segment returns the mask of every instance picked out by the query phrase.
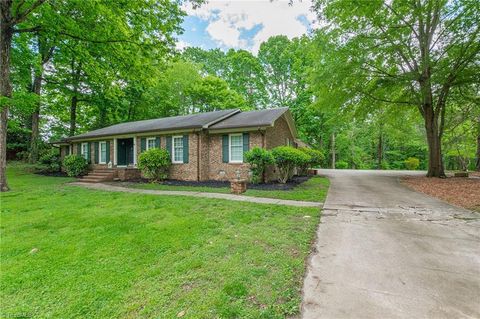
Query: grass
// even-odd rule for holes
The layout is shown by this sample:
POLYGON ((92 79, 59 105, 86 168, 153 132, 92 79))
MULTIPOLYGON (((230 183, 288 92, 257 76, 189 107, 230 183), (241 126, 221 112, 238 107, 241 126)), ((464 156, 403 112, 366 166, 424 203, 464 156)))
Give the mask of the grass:
POLYGON ((70 178, 47 177, 30 174, 18 165, 7 168, 11 192, 1 194, 1 228, 0 317, 71 318, 174 318, 184 310, 186 318, 283 318, 298 313, 305 263, 319 218, 319 209, 231 202, 220 200, 119 193, 94 191, 65 184, 70 178))
MULTIPOLYGON (((316 176, 290 190, 268 190, 248 189, 243 195, 258 197, 263 197, 281 199, 307 201, 324 202, 329 186, 329 180, 324 177, 316 176)), ((164 190, 192 191, 199 192, 230 193, 230 189, 227 187, 182 186, 169 185, 150 183, 139 183, 135 184, 131 183, 129 187, 145 189, 164 190)))

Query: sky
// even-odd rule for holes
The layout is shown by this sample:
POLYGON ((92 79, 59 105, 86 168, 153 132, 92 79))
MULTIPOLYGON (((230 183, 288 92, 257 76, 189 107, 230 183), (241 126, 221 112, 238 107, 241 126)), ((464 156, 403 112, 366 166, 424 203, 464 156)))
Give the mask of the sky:
POLYGON ((177 48, 181 49, 188 46, 200 47, 206 49, 219 48, 223 50, 233 49, 244 49, 256 54, 262 42, 275 35, 285 35, 290 38, 297 37, 307 33, 315 26, 315 15, 310 9, 312 5, 311 0, 294 0, 289 6, 289 1, 277 0, 238 0, 234 1, 218 0, 211 0, 206 4, 194 10, 189 4, 184 7, 187 13, 183 23, 184 34, 178 36, 177 48))

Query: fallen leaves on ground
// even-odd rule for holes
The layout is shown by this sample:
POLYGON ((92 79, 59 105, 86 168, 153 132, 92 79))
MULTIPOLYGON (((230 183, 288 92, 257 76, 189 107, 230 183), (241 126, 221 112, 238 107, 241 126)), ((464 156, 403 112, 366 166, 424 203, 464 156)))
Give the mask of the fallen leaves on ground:
POLYGON ((416 177, 411 176, 403 178, 402 182, 409 187, 415 190, 443 200, 454 205, 473 210, 480 211, 480 178, 471 176, 477 174, 470 174, 470 178, 451 177, 443 179, 438 178, 416 177))

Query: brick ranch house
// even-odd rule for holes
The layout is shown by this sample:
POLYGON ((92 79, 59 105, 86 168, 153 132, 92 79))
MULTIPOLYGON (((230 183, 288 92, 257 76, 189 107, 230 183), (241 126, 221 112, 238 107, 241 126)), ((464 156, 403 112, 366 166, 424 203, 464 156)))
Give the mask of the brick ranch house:
MULTIPOLYGON (((294 121, 288 108, 271 109, 245 112, 235 109, 131 122, 114 125, 63 139, 53 144, 59 146, 62 160, 68 154, 77 154, 87 158, 93 171, 84 179, 94 181, 116 178, 123 180, 139 178, 141 174, 136 165, 139 154, 148 149, 158 147, 167 149, 171 155, 172 164, 169 173, 169 179, 196 181, 246 179, 250 176, 249 164, 244 163, 243 153, 256 146, 269 149, 282 145, 297 146, 298 140, 294 121)), ((265 174, 266 180, 272 180, 276 178, 275 168, 271 168, 265 174)))

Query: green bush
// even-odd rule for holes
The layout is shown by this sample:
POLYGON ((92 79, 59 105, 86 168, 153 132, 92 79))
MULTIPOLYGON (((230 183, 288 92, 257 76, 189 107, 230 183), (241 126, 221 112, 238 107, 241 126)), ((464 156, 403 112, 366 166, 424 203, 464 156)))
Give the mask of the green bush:
POLYGON ((288 146, 280 146, 273 149, 272 152, 277 168, 279 172, 279 183, 286 183, 293 176, 295 168, 299 168, 305 165, 311 158, 303 152, 298 149, 288 146))
POLYGON ((335 168, 338 169, 347 169, 349 166, 347 162, 343 161, 337 161, 335 164, 335 168))
POLYGON ((407 158, 404 162, 406 169, 411 170, 415 170, 419 167, 420 163, 420 161, 418 158, 412 157, 407 158))
POLYGON ((168 170, 171 164, 170 155, 165 149, 154 148, 144 152, 140 154, 138 161, 138 166, 141 171, 145 177, 152 179, 155 181, 160 181, 168 177, 168 170))
POLYGON ((52 173, 60 171, 61 164, 59 150, 55 148, 52 148, 45 152, 41 155, 37 164, 35 167, 37 172, 41 172, 52 173))
POLYGON ((82 175, 86 172, 88 168, 88 164, 87 160, 83 157, 76 155, 69 155, 64 158, 63 165, 68 176, 69 176, 73 177, 82 175))
POLYGON ((382 160, 381 163, 380 168, 383 170, 388 170, 390 169, 390 165, 386 160, 382 160))
POLYGON ((255 147, 248 151, 244 155, 245 161, 251 165, 252 176, 251 181, 254 183, 258 183, 262 181, 264 172, 266 167, 274 163, 274 159, 271 152, 262 148, 255 147))
POLYGON ((299 150, 306 154, 309 158, 309 160, 299 167, 300 171, 300 174, 305 175, 307 174, 308 167, 309 168, 319 167, 325 158, 323 152, 321 151, 305 147, 303 148, 299 148, 299 150))

